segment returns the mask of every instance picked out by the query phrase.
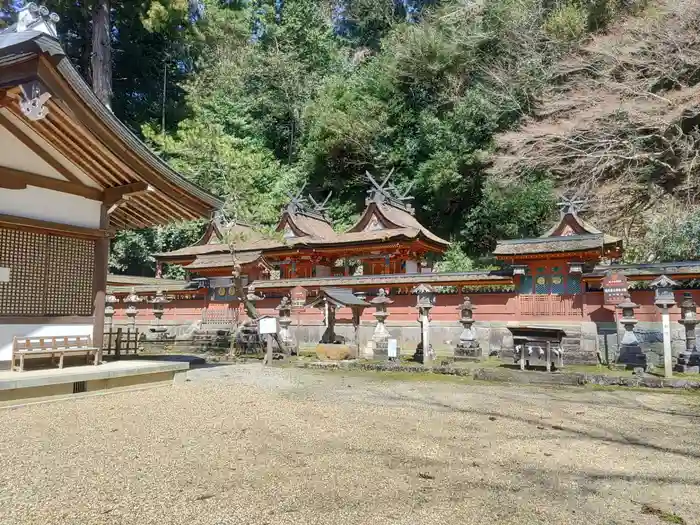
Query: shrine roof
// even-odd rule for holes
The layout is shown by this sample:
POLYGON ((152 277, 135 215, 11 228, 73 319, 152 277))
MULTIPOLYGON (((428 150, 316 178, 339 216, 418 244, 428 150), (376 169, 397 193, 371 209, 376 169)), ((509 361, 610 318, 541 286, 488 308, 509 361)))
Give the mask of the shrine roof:
POLYGON ((563 253, 596 250, 602 251, 606 248, 621 248, 621 239, 604 233, 580 217, 577 213, 584 201, 569 199, 564 198, 559 204, 560 208, 560 218, 558 222, 541 236, 536 238, 505 240, 499 240, 493 254, 497 256, 512 256, 563 253))
POLYGON ((359 240, 363 234, 369 239, 374 239, 373 234, 383 232, 389 237, 394 233, 411 238, 423 237, 446 250, 450 243, 436 235, 422 225, 408 209, 403 209, 388 202, 370 201, 359 220, 345 233, 339 236, 356 235, 359 240), (377 230, 368 230, 375 215, 381 229, 377 230))
POLYGON ((677 262, 673 262, 642 264, 612 265, 598 265, 592 271, 588 272, 583 275, 584 279, 594 279, 604 277, 607 272, 611 270, 621 271, 625 275, 629 277, 648 277, 651 279, 661 275, 665 275, 682 279, 684 275, 687 276, 692 276, 700 274, 700 261, 681 261, 677 262))
POLYGON ((286 222, 289 221, 293 224, 292 230, 296 230, 295 234, 302 238, 307 236, 312 238, 321 239, 332 239, 337 235, 332 226, 325 218, 317 217, 301 212, 293 213, 285 212, 278 227, 278 231, 282 230, 286 222))
POLYGON ((470 283, 487 281, 493 284, 512 284, 512 277, 504 272, 493 271, 489 272, 434 273, 414 274, 391 274, 345 277, 305 278, 270 280, 259 280, 254 282, 256 289, 292 288, 297 286, 310 287, 350 287, 373 286, 400 286, 417 285, 423 283, 427 283, 435 285, 456 285, 462 283, 470 283))
MULTIPOLYGON (((62 186, 89 198, 107 203, 111 228, 119 229, 148 227, 177 220, 191 220, 209 216, 222 205, 221 201, 190 182, 172 169, 131 132, 97 97, 72 64, 57 39, 42 29, 46 24, 24 28, 15 24, 0 32, 0 84, 3 88, 4 101, 1 114, 2 127, 20 140, 54 172, 53 176, 62 186), (38 101, 32 111, 26 104, 32 101, 38 101)), ((16 177, 26 172, 15 170, 16 177)))
POLYGON ((264 234, 244 223, 238 222, 230 226, 224 226, 213 220, 199 241, 193 245, 168 252, 158 253, 152 255, 157 259, 164 261, 185 258, 207 254, 230 254, 229 245, 225 242, 225 238, 229 237, 234 240, 237 252, 253 251, 280 247, 285 245, 280 240, 265 238, 264 234))
MULTIPOLYGON (((185 269, 192 270, 196 270, 212 268, 224 268, 233 266, 233 262, 232 255, 227 251, 226 253, 216 254, 206 254, 198 256, 192 263, 184 266, 185 269)), ((236 251, 236 260, 242 265, 253 263, 262 258, 262 252, 254 250, 252 251, 236 251)))
POLYGON ((307 236, 303 237, 286 238, 284 243, 280 244, 278 248, 305 246, 320 247, 330 247, 376 241, 378 242, 394 240, 413 240, 421 237, 421 231, 414 228, 401 228, 397 229, 392 229, 372 231, 364 231, 343 233, 337 234, 332 238, 326 238, 322 239, 307 236))
POLYGON ((493 255, 516 255, 539 254, 584 251, 595 249, 602 249, 605 245, 618 242, 619 240, 613 237, 602 234, 589 234, 585 235, 574 235, 564 236, 531 238, 499 241, 493 255))
POLYGON ((138 276, 126 275, 108 274, 107 279, 107 284, 116 286, 139 285, 157 285, 161 284, 166 285, 181 285, 189 281, 187 281, 180 279, 172 279, 138 276))
POLYGON ((325 297, 326 297, 337 306, 354 307, 367 307, 372 306, 367 302, 354 295, 350 289, 344 288, 324 287, 320 289, 319 297, 317 297, 310 303, 306 306, 313 306, 321 301, 325 297))
POLYGON ((142 294, 145 296, 155 294, 156 291, 160 290, 164 292, 195 292, 203 287, 199 281, 180 281, 164 279, 158 279, 158 281, 165 281, 162 283, 145 284, 122 286, 107 285, 107 292, 113 294, 130 294, 132 291, 138 295, 142 294))

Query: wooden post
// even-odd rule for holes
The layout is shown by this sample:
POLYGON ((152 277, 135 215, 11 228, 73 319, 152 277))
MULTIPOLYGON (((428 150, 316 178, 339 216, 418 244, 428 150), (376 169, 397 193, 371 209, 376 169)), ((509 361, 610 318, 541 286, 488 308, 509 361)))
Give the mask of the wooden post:
POLYGON ((268 365, 272 365, 273 357, 273 338, 272 334, 266 334, 267 342, 267 346, 266 355, 264 360, 264 364, 270 366, 268 365))
POLYGON ((671 335, 669 311, 668 307, 661 307, 662 320, 663 336, 664 358, 664 374, 665 378, 672 378, 673 374, 672 366, 672 356, 671 335))
POLYGON ((117 329, 115 343, 115 360, 119 360, 121 356, 121 349, 122 333, 122 329, 121 327, 117 329))
POLYGON ((547 340, 546 345, 546 371, 549 372, 551 371, 551 342, 547 340))
MULTIPOLYGON (((98 356, 98 363, 102 362, 104 335, 105 302, 109 251, 109 237, 96 239, 95 246, 93 284, 93 317, 94 321, 93 330, 93 345, 97 348, 98 356)), ((107 213, 107 207, 103 202, 101 209, 100 228, 106 230, 109 225, 109 219, 107 213)))
POLYGON ((432 354, 430 351, 429 328, 429 316, 426 310, 424 310, 421 317, 421 321, 423 348, 423 363, 425 367, 429 368, 433 366, 432 354))

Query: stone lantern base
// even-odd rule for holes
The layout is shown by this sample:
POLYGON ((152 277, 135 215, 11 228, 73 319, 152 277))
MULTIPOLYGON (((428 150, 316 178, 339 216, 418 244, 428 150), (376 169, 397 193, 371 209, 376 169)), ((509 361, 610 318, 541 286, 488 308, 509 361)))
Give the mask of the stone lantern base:
POLYGON ((631 369, 637 372, 649 372, 653 367, 648 361, 646 355, 639 344, 622 344, 620 347, 620 352, 615 363, 614 368, 619 369, 631 369))
POLYGON ((387 332, 384 336, 384 334, 379 334, 375 333, 372 339, 372 355, 373 359, 382 360, 389 360, 388 351, 388 343, 390 336, 387 332))
MULTIPOLYGON (((413 357, 414 362, 425 363, 425 357, 423 347, 423 343, 419 342, 416 347, 413 357)), ((432 345, 429 345, 429 351, 431 355, 431 361, 435 361, 436 355, 432 345)))
POLYGON ((454 354, 454 359, 457 361, 479 361, 483 360, 483 353, 478 341, 469 341, 467 342, 461 342, 455 347, 454 354))
POLYGON ((700 352, 696 350, 690 352, 686 351, 679 354, 677 361, 677 363, 674 368, 674 371, 685 373, 700 373, 700 352))

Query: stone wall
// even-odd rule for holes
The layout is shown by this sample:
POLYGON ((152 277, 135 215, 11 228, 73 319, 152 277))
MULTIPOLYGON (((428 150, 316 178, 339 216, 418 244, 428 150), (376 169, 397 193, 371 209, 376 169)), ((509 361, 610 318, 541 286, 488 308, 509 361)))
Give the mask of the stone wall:
MULTIPOLYGON (((496 355, 505 361, 513 360, 514 345, 509 326, 532 325, 563 328, 568 337, 580 340, 580 349, 576 351, 570 350, 565 353, 565 364, 593 364, 598 362, 598 354, 602 362, 614 362, 617 356, 617 335, 614 323, 606 322, 555 323, 551 322, 534 323, 522 321, 477 321, 474 326, 482 351, 482 356, 496 355)), ((663 363, 663 349, 662 328, 660 322, 640 322, 634 330, 648 356, 649 362, 653 364, 663 363)), ((431 344, 439 356, 451 355, 463 328, 458 322, 432 321, 431 326, 431 344)), ((386 325, 388 330, 397 341, 401 354, 412 355, 420 341, 420 324, 416 321, 393 321, 389 319, 386 325)), ((312 346, 319 342, 325 329, 322 322, 305 320, 303 324, 292 323, 290 329, 302 348, 312 346)), ((179 323, 166 320, 162 325, 168 327, 168 335, 179 340, 190 339, 195 330, 200 327, 200 322, 179 323)), ((684 330, 681 325, 672 322, 672 346, 674 358, 685 348, 684 330)), ((375 325, 370 321, 362 321, 359 332, 361 348, 371 340, 375 325)), ((353 342, 354 332, 352 324, 336 324, 336 333, 346 338, 347 342, 353 342)), ((143 332, 147 332, 152 322, 145 319, 137 319, 136 326, 143 332)), ((124 322, 116 322, 115 326, 125 326, 124 322)))

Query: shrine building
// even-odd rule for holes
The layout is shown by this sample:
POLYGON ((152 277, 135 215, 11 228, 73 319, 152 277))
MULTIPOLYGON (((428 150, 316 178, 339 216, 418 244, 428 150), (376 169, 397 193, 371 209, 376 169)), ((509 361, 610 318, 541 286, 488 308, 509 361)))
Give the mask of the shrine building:
POLYGON ((345 232, 337 233, 325 213, 325 202, 318 203, 312 197, 304 198, 300 193, 292 197, 282 212, 276 228, 277 236, 267 238, 247 225, 239 223, 226 228, 213 219, 204 235, 195 245, 166 253, 155 254, 160 274, 162 264, 179 264, 193 277, 206 278, 212 291, 212 298, 217 301, 235 300, 230 290, 234 261, 241 265, 245 283, 268 281, 276 268, 281 281, 366 275, 418 274, 425 269, 425 255, 430 254, 442 254, 450 243, 434 234, 417 221, 407 195, 402 195, 385 179, 382 185, 368 175, 372 187, 368 192, 365 209, 356 223, 345 232))
MULTIPOLYGON (((280 238, 266 239, 242 224, 233 228, 250 241, 236 243, 236 255, 260 299, 255 306, 260 314, 273 315, 282 297, 301 287, 308 295, 309 306, 327 289, 346 289, 370 299, 384 288, 393 302, 388 305, 387 329, 396 337, 403 352, 412 352, 421 336, 416 317, 416 298, 410 290, 423 283, 438 291, 431 313, 432 345, 447 348, 460 336, 457 307, 468 294, 475 308, 474 319, 484 353, 512 355, 512 327, 555 327, 565 332, 566 360, 570 363, 597 363, 616 335, 615 306, 606 304, 601 282, 611 271, 626 275, 632 300, 640 306, 636 314, 651 346, 658 345, 661 318, 653 302, 653 292, 643 285, 663 274, 682 283, 700 277, 700 262, 620 265, 623 249, 622 240, 603 232, 581 218, 577 202, 563 201, 559 220, 540 237, 499 241, 492 255, 503 264, 498 270, 451 273, 436 272, 420 261, 427 253, 441 254, 449 245, 417 222, 410 208, 396 191, 374 181, 361 217, 347 232, 335 233, 320 204, 297 195, 283 211, 277 227, 280 238)), ((210 321, 242 319, 243 311, 231 285, 232 255, 219 225, 212 225, 199 244, 156 257, 163 262, 179 262, 192 273, 189 281, 170 281, 166 288, 173 301, 167 306, 165 320, 179 326, 192 322, 204 329, 210 321)), ((302 343, 317 344, 325 330, 323 312, 311 307, 293 311, 296 334, 302 343)), ((351 329, 353 321, 351 309, 339 308, 336 314, 337 332, 366 342, 375 326, 371 307, 362 312, 357 334, 351 329)), ((137 292, 150 297, 158 287, 151 282, 137 287, 137 292)), ((125 297, 132 288, 122 284, 111 288, 117 297, 125 297)), ((146 325, 152 317, 144 304, 140 321, 146 325)), ((678 307, 670 309, 672 316, 679 317, 678 307)), ((114 319, 124 319, 123 308, 114 319)), ((691 291, 698 302, 700 293, 691 291)))
POLYGON ((178 220, 191 220, 210 216, 222 203, 178 175, 155 155, 100 102, 69 60, 58 42, 55 25, 58 16, 29 3, 19 14, 17 23, 0 32, 0 187, 0 361, 9 361, 13 337, 93 335, 93 345, 101 347, 103 336, 109 241, 117 230, 132 228, 143 228, 178 220))

